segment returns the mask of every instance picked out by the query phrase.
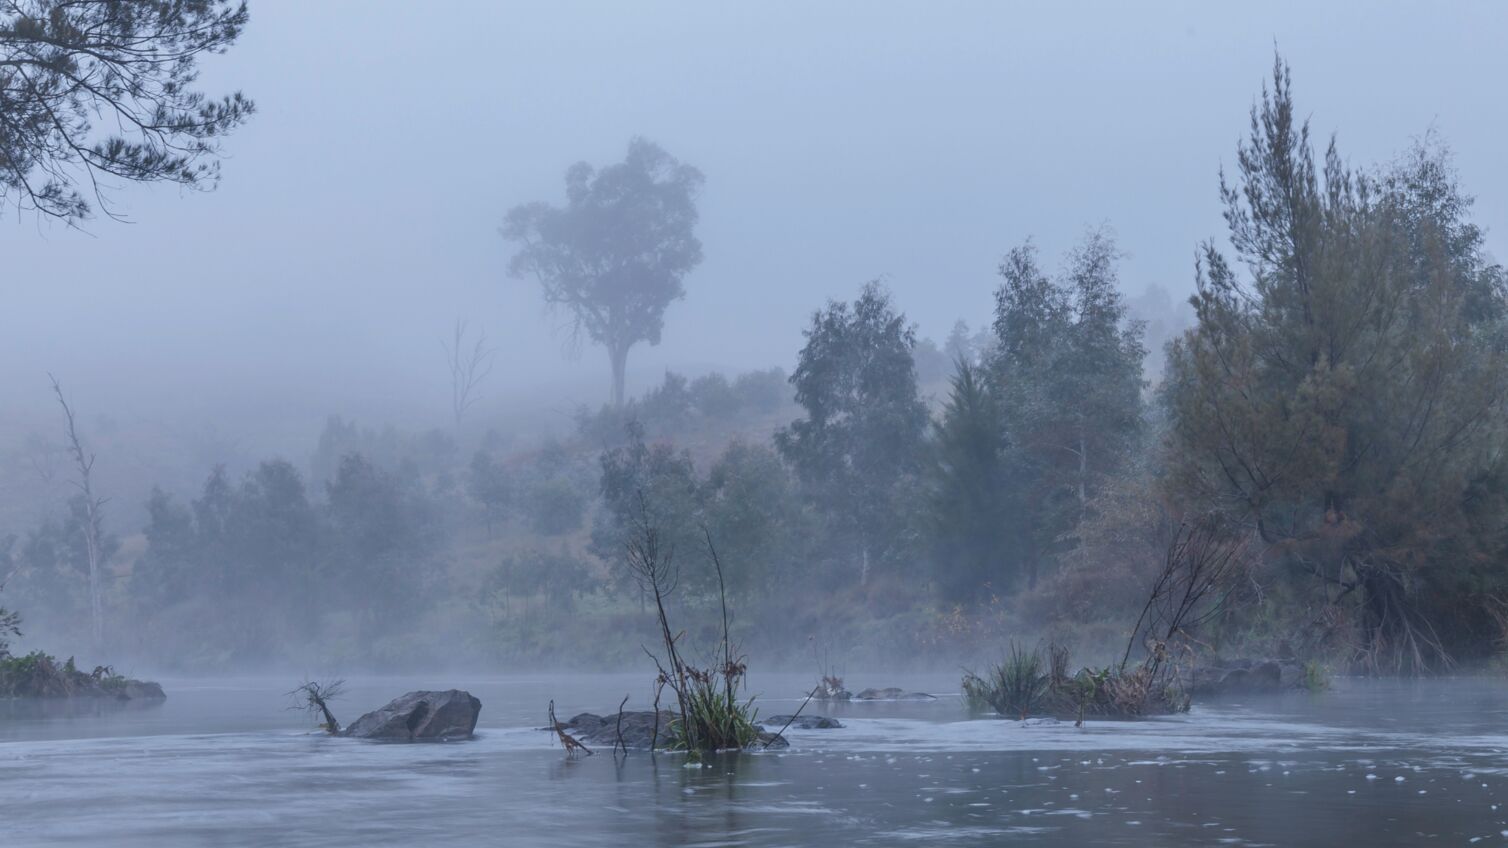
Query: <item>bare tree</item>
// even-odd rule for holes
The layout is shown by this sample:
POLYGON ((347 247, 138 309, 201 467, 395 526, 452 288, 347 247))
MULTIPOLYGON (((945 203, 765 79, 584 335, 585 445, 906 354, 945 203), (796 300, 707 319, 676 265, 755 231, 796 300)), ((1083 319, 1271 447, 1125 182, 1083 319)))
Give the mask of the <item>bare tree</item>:
POLYGON ((316 718, 323 719, 320 726, 332 735, 338 735, 341 731, 341 726, 328 706, 328 702, 342 696, 346 690, 344 680, 336 680, 328 683, 316 681, 307 681, 287 694, 294 700, 289 709, 306 711, 316 718))
POLYGON ((1232 536, 1214 518, 1206 517, 1180 526, 1169 542, 1163 566, 1153 583, 1142 612, 1129 638, 1120 666, 1123 673, 1138 639, 1148 651, 1147 666, 1155 673, 1179 637, 1188 637, 1192 631, 1218 616, 1225 608, 1233 579, 1245 568, 1249 555, 1247 539, 1232 536))
POLYGON ((488 344, 486 332, 479 330, 476 338, 468 344, 468 324, 462 319, 457 319, 451 341, 442 342, 451 376, 453 424, 458 437, 464 413, 476 402, 475 389, 492 372, 496 350, 488 344))
POLYGON ((58 380, 49 373, 53 390, 65 415, 67 450, 74 462, 78 472, 78 479, 73 481, 83 501, 85 522, 84 535, 88 565, 88 576, 92 638, 97 649, 103 646, 102 580, 103 558, 101 540, 102 508, 107 500, 96 496, 92 484, 92 470, 96 455, 85 450, 76 428, 75 413, 66 400, 58 380))

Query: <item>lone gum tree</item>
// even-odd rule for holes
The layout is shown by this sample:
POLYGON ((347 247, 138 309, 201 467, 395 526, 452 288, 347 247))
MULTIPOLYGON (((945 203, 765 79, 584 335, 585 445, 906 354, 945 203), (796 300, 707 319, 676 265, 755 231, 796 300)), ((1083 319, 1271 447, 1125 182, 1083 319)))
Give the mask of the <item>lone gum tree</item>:
POLYGON ((695 201, 704 180, 698 169, 681 163, 649 140, 637 137, 630 141, 624 161, 597 170, 583 161, 570 167, 565 174, 567 202, 562 208, 539 202, 517 206, 508 212, 500 233, 520 247, 509 265, 514 278, 534 277, 539 281, 547 304, 571 314, 571 343, 579 343, 583 335, 607 349, 612 370, 612 402, 616 408, 623 403, 627 355, 638 342, 659 343, 668 306, 685 295, 682 279, 702 261, 701 244, 693 232, 699 217, 695 201))
POLYGON ((0 200, 74 226, 93 212, 82 185, 109 218, 121 218, 108 204, 106 194, 113 181, 174 183, 191 188, 212 188, 218 178, 218 140, 253 113, 253 103, 237 92, 214 100, 194 89, 200 56, 225 51, 239 36, 248 19, 246 3, 223 0, 0 0, 0 200), (101 133, 95 122, 110 129, 101 133))

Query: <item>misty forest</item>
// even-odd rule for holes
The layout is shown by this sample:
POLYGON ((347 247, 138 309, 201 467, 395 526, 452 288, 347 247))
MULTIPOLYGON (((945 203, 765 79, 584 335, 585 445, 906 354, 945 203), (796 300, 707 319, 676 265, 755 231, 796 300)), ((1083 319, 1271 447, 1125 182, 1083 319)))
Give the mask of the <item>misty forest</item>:
MULTIPOLYGON (((1194 96, 1142 90, 1084 137, 1027 108, 1095 108, 1100 73, 1033 76, 967 37, 955 56, 944 44, 970 16, 897 4, 858 25, 908 52, 845 46, 835 58, 806 51, 870 9, 819 12, 766 84, 715 57, 796 22, 791 8, 648 6, 584 7, 592 46, 663 25, 680 29, 670 55, 566 56, 567 13, 510 3, 414 25, 432 62, 472 12, 511 32, 508 73, 411 66, 406 4, 297 6, 232 0, 19 0, 0 4, 0 198, 5 204, 5 410, 0 411, 0 805, 6 844, 367 845, 500 837, 519 844, 1209 844, 1410 844, 1502 838, 1508 673, 1508 273, 1495 257, 1508 196, 1495 143, 1425 82, 1394 91, 1348 71, 1299 25, 1241 18, 1239 51, 1190 53, 1181 68, 1132 49, 1157 79, 1221 68, 1194 96), (929 106, 897 139, 827 140, 821 128, 879 107, 797 90, 866 70, 976 89, 929 106), (619 75, 658 72, 714 75, 641 100, 619 75), (319 28, 350 21, 349 61, 309 57, 319 28), (994 105, 994 85, 1040 87, 1034 107, 994 105), (1175 109, 1211 126, 1196 133, 1139 112, 1175 109), (803 162, 803 120, 828 158, 803 162), (1150 144, 1162 164, 1122 181, 1150 144), (1005 140, 1043 137, 1015 161, 1005 140), (947 138, 987 127, 980 148, 947 138)), ((1464 3, 1433 15, 1503 36, 1503 15, 1464 3)), ((1162 7, 1127 26, 1184 32, 1184 13, 1162 7)), ((1492 75, 1458 55, 1453 73, 1492 75)), ((468 52, 490 36, 459 32, 468 52)))

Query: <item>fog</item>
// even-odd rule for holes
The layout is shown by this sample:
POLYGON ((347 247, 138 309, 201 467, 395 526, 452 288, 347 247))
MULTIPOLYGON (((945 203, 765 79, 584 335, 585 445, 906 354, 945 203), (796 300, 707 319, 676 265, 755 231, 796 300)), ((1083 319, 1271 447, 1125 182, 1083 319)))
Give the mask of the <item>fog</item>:
POLYGON ((393 2, 386 0, 14 0, 0 3, 0 810, 0 844, 417 846, 452 839, 527 845, 1148 844, 1402 844, 1508 836, 1500 731, 1508 665, 1508 128, 1508 5, 1399 3, 393 2))
MULTIPOLYGON (((1091 225, 1110 223, 1128 255, 1121 280, 1130 295, 1157 284, 1181 298, 1191 290, 1194 245, 1223 231, 1214 175, 1230 160, 1277 45, 1292 64, 1319 134, 1335 131, 1357 164, 1387 159, 1432 125, 1450 141, 1464 184, 1486 200, 1508 195, 1500 154, 1508 119, 1495 105, 1508 65, 1500 40, 1508 11, 1490 2, 1437 9, 1425 4, 1210 6, 935 4, 563 4, 260 2, 235 49, 205 62, 205 89, 241 88, 257 99, 259 114, 227 141, 222 185, 210 194, 131 185, 111 194, 129 226, 98 217, 76 231, 8 209, 4 236, 6 308, 0 312, 0 368, 8 432, 50 412, 44 371, 54 371, 92 412, 216 425, 227 437, 278 450, 275 432, 310 435, 329 412, 419 426, 443 424, 447 386, 438 341, 459 314, 487 327, 504 363, 486 387, 483 415, 542 415, 606 397, 606 359, 597 347, 566 358, 533 282, 506 277, 511 247, 496 234, 503 213, 522 201, 561 199, 561 174, 573 161, 614 162, 630 135, 642 134, 706 173, 699 231, 706 257, 669 313, 662 345, 634 349, 630 387, 652 385, 665 371, 791 366, 807 315, 830 297, 850 297, 865 280, 882 278, 923 335, 941 340, 955 320, 987 314, 1000 255, 1028 235, 1054 258, 1091 225)), ((1508 210, 1495 200, 1476 207, 1494 249, 1508 226, 1508 210)))

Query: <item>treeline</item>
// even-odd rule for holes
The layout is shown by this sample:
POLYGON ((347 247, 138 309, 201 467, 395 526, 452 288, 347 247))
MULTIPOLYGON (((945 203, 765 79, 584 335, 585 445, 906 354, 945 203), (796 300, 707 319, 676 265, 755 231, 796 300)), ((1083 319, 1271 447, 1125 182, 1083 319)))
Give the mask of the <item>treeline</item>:
MULTIPOLYGON (((1210 244, 1199 249, 1193 326, 1154 351, 1120 291, 1117 246, 1109 229, 1090 230, 1064 257, 1044 257, 1026 240, 999 263, 993 313, 959 323, 942 346, 921 339, 889 292, 876 282, 813 312, 794 369, 686 378, 672 373, 642 397, 577 415, 574 434, 524 450, 490 437, 466 461, 450 437, 364 430, 333 418, 314 454, 312 484, 287 462, 266 462, 238 481, 217 470, 187 503, 156 493, 141 537, 99 536, 113 565, 115 626, 157 649, 237 662, 274 653, 383 661, 457 655, 610 663, 633 653, 641 594, 625 568, 625 541, 639 523, 655 524, 679 566, 675 598, 693 627, 713 626, 717 576, 704 562, 715 545, 742 643, 775 659, 848 658, 854 662, 996 653, 1009 635, 1046 634, 1088 658, 1109 644, 1120 648, 1179 528, 1194 525, 1247 553, 1219 593, 1224 602, 1199 635, 1200 651, 1307 655, 1359 670, 1432 671, 1491 656, 1508 633, 1508 420, 1508 283, 1489 257, 1443 146, 1429 137, 1397 160, 1366 170, 1348 167, 1334 144, 1317 154, 1294 105, 1287 67, 1279 62, 1221 190, 1232 257, 1210 244)), ((78 503, 10 545, 10 606, 51 620, 83 619, 84 511, 78 503)))

